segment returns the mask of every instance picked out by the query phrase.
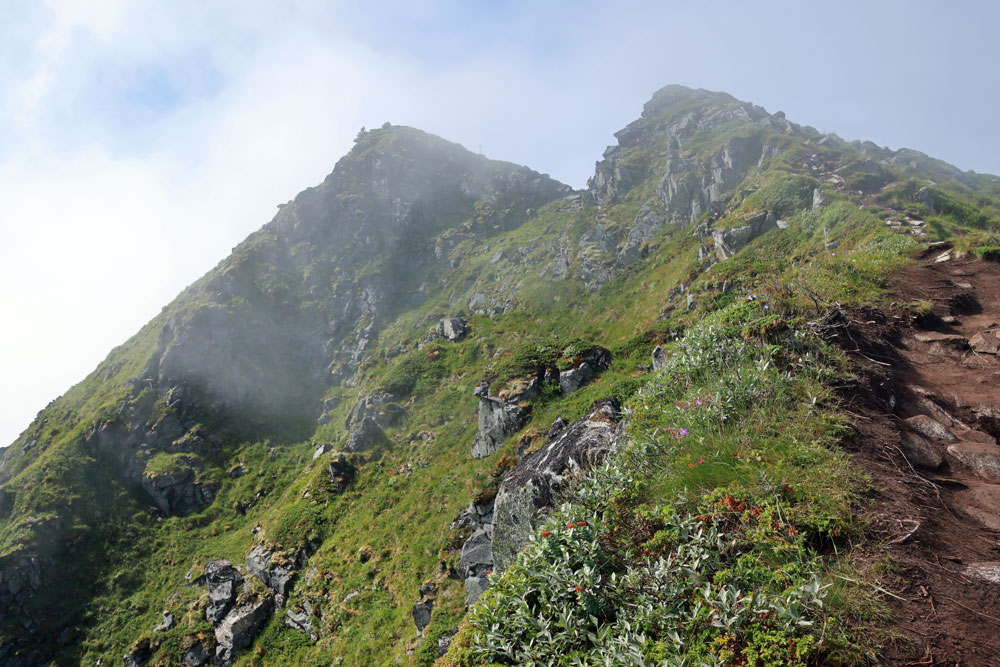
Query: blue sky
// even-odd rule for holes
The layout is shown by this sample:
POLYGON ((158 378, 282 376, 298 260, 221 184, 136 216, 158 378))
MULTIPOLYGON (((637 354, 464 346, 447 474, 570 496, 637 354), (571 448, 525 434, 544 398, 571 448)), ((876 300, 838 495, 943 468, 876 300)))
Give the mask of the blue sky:
POLYGON ((368 2, 173 0, 0 0, 0 302, 5 313, 0 345, 0 446, 13 440, 43 405, 80 379, 186 286, 224 257, 232 246, 271 218, 276 206, 325 177, 362 125, 411 124, 495 157, 520 162, 581 188, 614 132, 636 117, 654 90, 671 83, 721 90, 825 131, 890 146, 915 148, 964 168, 1000 174, 996 121, 1000 90, 995 43, 1000 35, 1000 3, 988 2, 613 2, 368 2))

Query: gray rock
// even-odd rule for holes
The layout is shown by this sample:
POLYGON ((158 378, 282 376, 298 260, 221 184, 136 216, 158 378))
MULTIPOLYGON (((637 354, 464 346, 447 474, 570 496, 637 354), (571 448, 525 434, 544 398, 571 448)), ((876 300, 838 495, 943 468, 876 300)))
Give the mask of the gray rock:
POLYGON ((288 561, 280 563, 274 563, 274 553, 260 545, 251 550, 246 559, 247 572, 256 576, 272 591, 278 595, 282 601, 287 598, 297 572, 306 561, 307 554, 304 549, 300 550, 288 561))
POLYGON ((403 408, 396 403, 398 397, 389 393, 382 393, 363 397, 351 408, 345 420, 344 429, 349 429, 367 419, 371 419, 381 428, 385 428, 396 422, 404 412, 403 408))
POLYGON ((999 332, 995 330, 988 330, 974 335, 968 342, 970 346, 976 353, 996 355, 1000 352, 1000 337, 997 335, 999 332))
POLYGON ((331 450, 333 446, 329 443, 323 443, 317 447, 312 457, 314 461, 331 450))
POLYGON ((916 466, 936 471, 942 464, 944 459, 934 446, 921 436, 915 433, 903 431, 900 446, 908 461, 916 466))
POLYGON ((491 541, 494 570, 501 571, 510 564, 542 518, 550 511, 567 478, 598 463, 611 451, 616 438, 621 406, 615 398, 607 398, 594 405, 586 417, 575 422, 552 442, 525 457, 505 478, 498 491, 494 508, 493 537, 491 541))
POLYGON ((995 482, 1000 482, 1000 450, 995 443, 991 444, 980 442, 961 441, 948 445, 947 452, 972 469, 980 478, 995 482))
POLYGON ((470 311, 477 314, 485 314, 486 302, 486 295, 482 293, 475 293, 470 299, 467 305, 470 311))
POLYGON ((376 422, 371 417, 365 417, 358 423, 351 427, 344 445, 344 449, 348 452, 358 452, 367 450, 380 443, 388 441, 385 434, 376 422))
POLYGON ((822 207, 824 203, 824 199, 821 191, 819 188, 815 188, 813 192, 812 205, 812 210, 815 211, 822 207))
POLYGON ((302 611, 297 611, 291 608, 286 610, 286 615, 285 626, 302 631, 309 636, 311 641, 315 642, 318 641, 318 635, 314 632, 311 620, 313 613, 312 605, 308 601, 304 602, 302 611))
POLYGON ((696 309, 697 305, 693 294, 688 293, 686 297, 686 311, 690 312, 696 309))
POLYGON ((994 584, 1000 584, 1000 562, 978 562, 967 565, 964 572, 967 576, 994 584))
POLYGON ((955 436, 946 429, 943 425, 931 418, 925 415, 918 415, 905 420, 915 431, 935 441, 948 442, 952 442, 956 441, 955 436))
POLYGON ((595 375, 593 368, 587 363, 583 362, 576 368, 560 372, 560 387, 563 395, 567 395, 576 391, 595 375))
POLYGON ((458 631, 457 627, 453 628, 447 633, 438 638, 438 650, 437 657, 440 658, 447 654, 453 639, 453 638, 458 631))
POLYGON ((233 567, 230 561, 223 559, 206 563, 204 576, 208 591, 210 601, 206 611, 206 618, 210 623, 215 624, 221 620, 231 608, 237 596, 239 587, 243 584, 243 577, 237 569, 233 567))
POLYGON ((720 260, 727 259, 758 237, 770 230, 777 227, 777 221, 774 215, 768 212, 763 212, 746 219, 744 225, 721 231, 712 231, 717 255, 720 260))
POLYGON ((546 440, 550 441, 556 438, 569 424, 569 422, 560 416, 558 416, 552 423, 546 433, 546 440))
POLYGON ((469 577, 464 582, 465 589, 467 594, 465 603, 467 607, 471 606, 476 603, 484 591, 489 588, 489 579, 485 576, 479 577, 469 577))
POLYGON ((149 639, 141 639, 123 657, 123 667, 142 667, 147 664, 152 656, 152 651, 149 639))
POLYGON ((162 617, 162 621, 154 628, 154 632, 160 632, 167 631, 173 628, 175 623, 175 620, 172 614, 168 612, 163 612, 162 617))
POLYGON ((645 245, 659 234, 666 223, 666 218, 644 204, 628 231, 624 244, 617 254, 616 259, 616 264, 621 267, 629 266, 639 261, 645 254, 645 245))
POLYGON ((936 205, 937 203, 934 191, 925 186, 921 188, 915 193, 914 197, 917 201, 933 211, 937 213, 936 205))
POLYGON ((469 537, 463 545, 457 573, 463 578, 484 576, 492 569, 494 564, 492 546, 492 531, 485 528, 480 528, 469 537))
POLYGON ((424 630, 431 622, 433 606, 433 600, 424 600, 416 602, 412 609, 412 614, 417 630, 418 634, 422 634, 424 630))
POLYGON ((496 451, 507 437, 525 425, 529 419, 529 415, 515 404, 508 404, 496 397, 488 396, 488 385, 484 388, 481 384, 476 390, 475 394, 479 399, 478 430, 473 443, 471 452, 472 458, 482 458, 490 455, 496 451))
POLYGON ((660 370, 666 361, 666 356, 662 346, 658 345, 654 348, 651 356, 652 366, 654 371, 660 370))
POLYGON ((235 659, 236 652, 250 645, 257 634, 273 613, 275 607, 273 597, 267 597, 233 608, 215 628, 216 646, 216 662, 225 667, 229 667, 235 659))
POLYGON ((165 471, 149 470, 144 471, 140 480, 141 486, 150 496, 163 514, 184 516, 214 500, 215 488, 213 484, 198 482, 194 469, 194 456, 191 457, 180 457, 174 460, 170 470, 165 471))
POLYGON ((210 656, 202 641, 199 640, 185 651, 182 656, 182 664, 186 667, 201 667, 208 663, 210 656))
POLYGON ((444 338, 449 341, 454 342, 461 341, 470 331, 466 318, 456 317, 441 319, 434 330, 437 337, 444 338))

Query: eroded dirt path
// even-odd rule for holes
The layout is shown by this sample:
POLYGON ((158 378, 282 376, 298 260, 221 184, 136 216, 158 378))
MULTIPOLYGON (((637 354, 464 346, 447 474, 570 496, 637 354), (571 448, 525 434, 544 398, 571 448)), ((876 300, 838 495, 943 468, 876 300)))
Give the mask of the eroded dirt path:
POLYGON ((895 567, 877 572, 896 618, 891 629, 901 640, 885 643, 882 658, 887 665, 1000 665, 1000 444, 1000 337, 1000 287, 1000 265, 956 256, 944 246, 925 252, 918 263, 902 272, 895 289, 899 303, 922 301, 932 304, 932 312, 914 318, 912 308, 892 312, 864 309, 849 313, 851 325, 842 337, 854 345, 859 384, 846 387, 843 393, 860 435, 851 453, 874 479, 877 490, 869 510, 871 521, 889 545, 895 567))

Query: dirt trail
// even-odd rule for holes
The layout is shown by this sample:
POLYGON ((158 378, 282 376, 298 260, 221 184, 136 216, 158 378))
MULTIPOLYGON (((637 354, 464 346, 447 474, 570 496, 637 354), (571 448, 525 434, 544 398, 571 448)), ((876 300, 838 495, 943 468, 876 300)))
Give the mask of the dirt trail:
POLYGON ((932 304, 932 312, 916 316, 905 308, 892 312, 864 309, 849 313, 851 324, 844 337, 857 347, 854 355, 860 383, 843 389, 848 411, 853 412, 860 437, 852 446, 852 454, 873 478, 878 489, 869 516, 888 544, 897 570, 877 574, 896 617, 891 631, 902 638, 884 645, 883 665, 1000 665, 1000 449, 995 438, 1000 437, 1000 346, 1000 303, 1000 265, 956 256, 944 245, 928 251, 900 275, 895 290, 899 303, 922 301, 932 304))

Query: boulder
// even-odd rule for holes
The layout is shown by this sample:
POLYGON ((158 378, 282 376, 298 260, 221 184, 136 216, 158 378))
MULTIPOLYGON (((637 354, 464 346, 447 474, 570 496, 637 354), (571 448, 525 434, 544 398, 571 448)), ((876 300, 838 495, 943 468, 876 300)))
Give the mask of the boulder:
POLYGON ((585 362, 580 364, 577 368, 564 371, 560 373, 560 387, 563 394, 567 395, 576 391, 595 375, 594 369, 587 363, 585 362))
POLYGON ((925 186, 917 190, 914 196, 915 200, 935 212, 937 212, 936 205, 937 203, 934 191, 925 186))
POLYGON ((466 319, 462 317, 443 318, 437 324, 434 331, 434 335, 439 338, 443 338, 451 342, 456 342, 461 340, 467 335, 470 330, 466 319))
POLYGON ((285 625, 294 629, 300 630, 309 636, 311 641, 315 642, 318 641, 318 636, 313 629, 311 620, 313 613, 312 605, 308 601, 304 601, 302 607, 302 611, 297 611, 291 608, 286 610, 286 616, 285 625))
POLYGON ((397 421, 404 412, 403 408, 396 403, 397 397, 390 393, 382 393, 363 397, 351 408, 345 420, 345 429, 349 429, 367 419, 371 419, 381 428, 388 427, 397 421))
POLYGON ((205 645, 200 639, 188 648, 181 657, 181 663, 186 667, 201 667, 208 664, 209 655, 207 650, 205 650, 205 645))
POLYGON ((565 429, 555 440, 525 457, 507 476, 501 484, 494 505, 493 535, 491 542, 493 568, 500 572, 511 563, 536 526, 552 507, 567 478, 602 461, 611 450, 617 437, 621 406, 615 398, 607 398, 595 404, 586 416, 565 429))
POLYGON ((224 667, 229 667, 233 662, 236 652, 250 645, 259 631, 273 613, 275 607, 273 597, 270 596, 233 608, 215 628, 216 645, 216 662, 224 667))
POLYGON ((906 431, 902 433, 900 447, 909 462, 915 466, 932 470, 936 470, 943 464, 943 457, 931 443, 921 436, 915 433, 906 431))
POLYGON ((479 399, 478 430, 472 446, 471 452, 472 458, 483 458, 492 454, 497 450, 507 437, 524 426, 529 419, 529 415, 517 405, 506 403, 497 397, 488 396, 488 386, 484 383, 476 388, 475 394, 479 399))
POLYGON ((998 337, 1000 331, 994 330, 988 330, 974 335, 968 342, 969 345, 976 353, 996 355, 1000 352, 1000 337, 998 337))
POLYGON ((365 417, 360 422, 351 427, 344 445, 344 449, 348 452, 355 452, 364 451, 370 449, 376 445, 387 440, 386 436, 375 420, 369 417, 365 417))
POLYGON ((162 612, 162 621, 154 628, 154 632, 162 632, 167 631, 173 628, 175 623, 174 616, 168 612, 162 612))
POLYGON ((580 357, 580 363, 574 368, 561 372, 559 376, 560 387, 563 394, 567 395, 576 391, 599 372, 606 370, 611 364, 611 352, 605 348, 596 346, 584 352, 580 357))
POLYGON ((661 345, 657 345, 652 352, 651 359, 653 371, 658 371, 663 366, 666 361, 666 355, 661 345))
POLYGON ((948 431, 943 425, 931 418, 925 415, 916 415, 905 420, 915 431, 935 441, 948 442, 952 442, 956 441, 955 436, 948 431))
POLYGON ((412 614, 417 630, 418 634, 422 634, 424 630, 430 623, 432 616, 433 607, 437 592, 437 586, 431 583, 422 585, 420 592, 420 596, 418 600, 414 605, 412 609, 412 614))
POLYGON ((812 205, 812 210, 815 211, 822 207, 824 200, 822 193, 820 189, 816 188, 813 192, 812 205))
POLYGON ((181 657, 182 664, 186 667, 201 667, 208 663, 210 656, 202 641, 200 640, 185 650, 181 657))
POLYGON ((980 442, 960 441, 948 446, 947 452, 972 469, 979 477, 994 482, 1000 482, 1000 448, 995 444, 980 442))
POLYGON ((274 552, 259 545, 251 550, 246 559, 247 572, 256 576, 272 591, 280 597, 278 602, 279 606, 287 597, 297 572, 305 562, 307 555, 305 549, 299 550, 290 560, 280 560, 276 557, 274 552))
POLYGON ((467 594, 466 599, 466 605, 470 606, 476 602, 481 594, 489 586, 488 575, 493 569, 492 540, 492 525, 487 524, 475 531, 463 545, 458 570, 458 574, 464 581, 467 594))
POLYGON ((232 606, 236 598, 238 591, 244 580, 240 572, 228 560, 222 559, 209 562, 205 567, 204 577, 206 582, 210 601, 206 611, 206 619, 213 624, 218 623, 226 614, 232 606))
POLYGON ((727 259, 755 239, 768 231, 777 227, 777 218, 769 212, 762 212, 745 220, 743 225, 725 230, 713 232, 717 256, 721 260, 727 259))
POLYGON ((453 639, 458 630, 458 627, 453 628, 447 633, 438 638, 438 648, 437 657, 440 658, 447 654, 453 639))
POLYGON ((466 592, 466 606, 472 606, 489 587, 489 580, 487 576, 478 576, 465 579, 464 584, 466 592))

